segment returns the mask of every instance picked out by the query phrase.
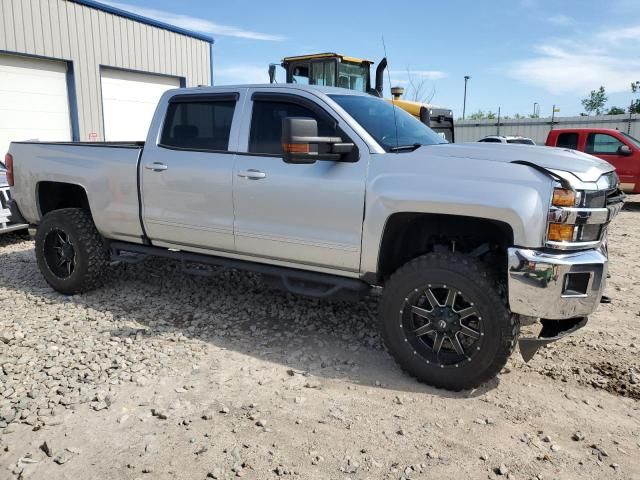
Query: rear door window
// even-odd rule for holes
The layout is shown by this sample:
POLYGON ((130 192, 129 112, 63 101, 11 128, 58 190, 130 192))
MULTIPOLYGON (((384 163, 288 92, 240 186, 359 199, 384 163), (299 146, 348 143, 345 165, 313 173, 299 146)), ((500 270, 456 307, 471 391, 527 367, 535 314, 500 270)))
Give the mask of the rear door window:
POLYGON ((173 98, 169 105, 162 133, 160 145, 165 147, 189 150, 223 152, 228 150, 231 127, 236 101, 234 95, 227 95, 213 96, 208 98, 196 95, 184 95, 173 98))

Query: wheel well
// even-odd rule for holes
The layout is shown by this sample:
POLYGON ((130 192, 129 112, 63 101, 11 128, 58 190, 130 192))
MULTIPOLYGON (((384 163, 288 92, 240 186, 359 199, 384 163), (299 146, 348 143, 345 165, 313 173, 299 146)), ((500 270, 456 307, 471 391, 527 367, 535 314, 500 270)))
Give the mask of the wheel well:
POLYGON ((52 211, 64 208, 82 208, 88 211, 90 210, 87 194, 83 187, 75 184, 45 181, 38 184, 37 191, 37 198, 41 217, 52 211))
POLYGON ((419 213, 398 213, 391 216, 386 224, 379 254, 377 278, 383 280, 408 261, 421 255, 440 249, 444 249, 481 256, 492 255, 505 255, 508 246, 513 244, 513 231, 510 225, 501 221, 472 217, 454 215, 419 213))

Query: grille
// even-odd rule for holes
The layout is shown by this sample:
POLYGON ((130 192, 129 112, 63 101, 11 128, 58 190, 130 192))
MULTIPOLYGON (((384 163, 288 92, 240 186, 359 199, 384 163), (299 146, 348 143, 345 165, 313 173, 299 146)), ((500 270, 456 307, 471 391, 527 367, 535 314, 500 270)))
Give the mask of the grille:
POLYGON ((584 208, 604 208, 606 203, 607 191, 587 191, 583 193, 583 198, 580 206, 584 208))

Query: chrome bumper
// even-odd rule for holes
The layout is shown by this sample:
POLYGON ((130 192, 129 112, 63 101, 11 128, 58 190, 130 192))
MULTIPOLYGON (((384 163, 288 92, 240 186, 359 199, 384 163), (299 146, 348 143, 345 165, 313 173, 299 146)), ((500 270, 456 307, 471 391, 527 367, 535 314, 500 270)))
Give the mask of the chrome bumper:
POLYGON ((508 292, 510 308, 513 313, 539 318, 556 320, 587 316, 595 310, 600 302, 605 287, 608 263, 605 246, 598 249, 571 253, 552 254, 530 249, 508 248, 508 292))

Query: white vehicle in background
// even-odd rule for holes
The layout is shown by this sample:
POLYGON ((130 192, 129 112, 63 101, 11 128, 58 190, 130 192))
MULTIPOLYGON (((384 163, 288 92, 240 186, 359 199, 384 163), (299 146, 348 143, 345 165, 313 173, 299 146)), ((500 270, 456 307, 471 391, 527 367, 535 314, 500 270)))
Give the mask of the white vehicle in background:
POLYGON ((478 142, 493 143, 513 144, 532 145, 537 145, 532 139, 526 137, 518 136, 510 136, 490 135, 478 140, 478 142))
POLYGON ((0 160, 0 234, 18 230, 26 229, 29 226, 25 224, 16 224, 11 222, 10 218, 11 214, 8 205, 10 198, 10 194, 9 187, 6 176, 6 167, 0 160))

